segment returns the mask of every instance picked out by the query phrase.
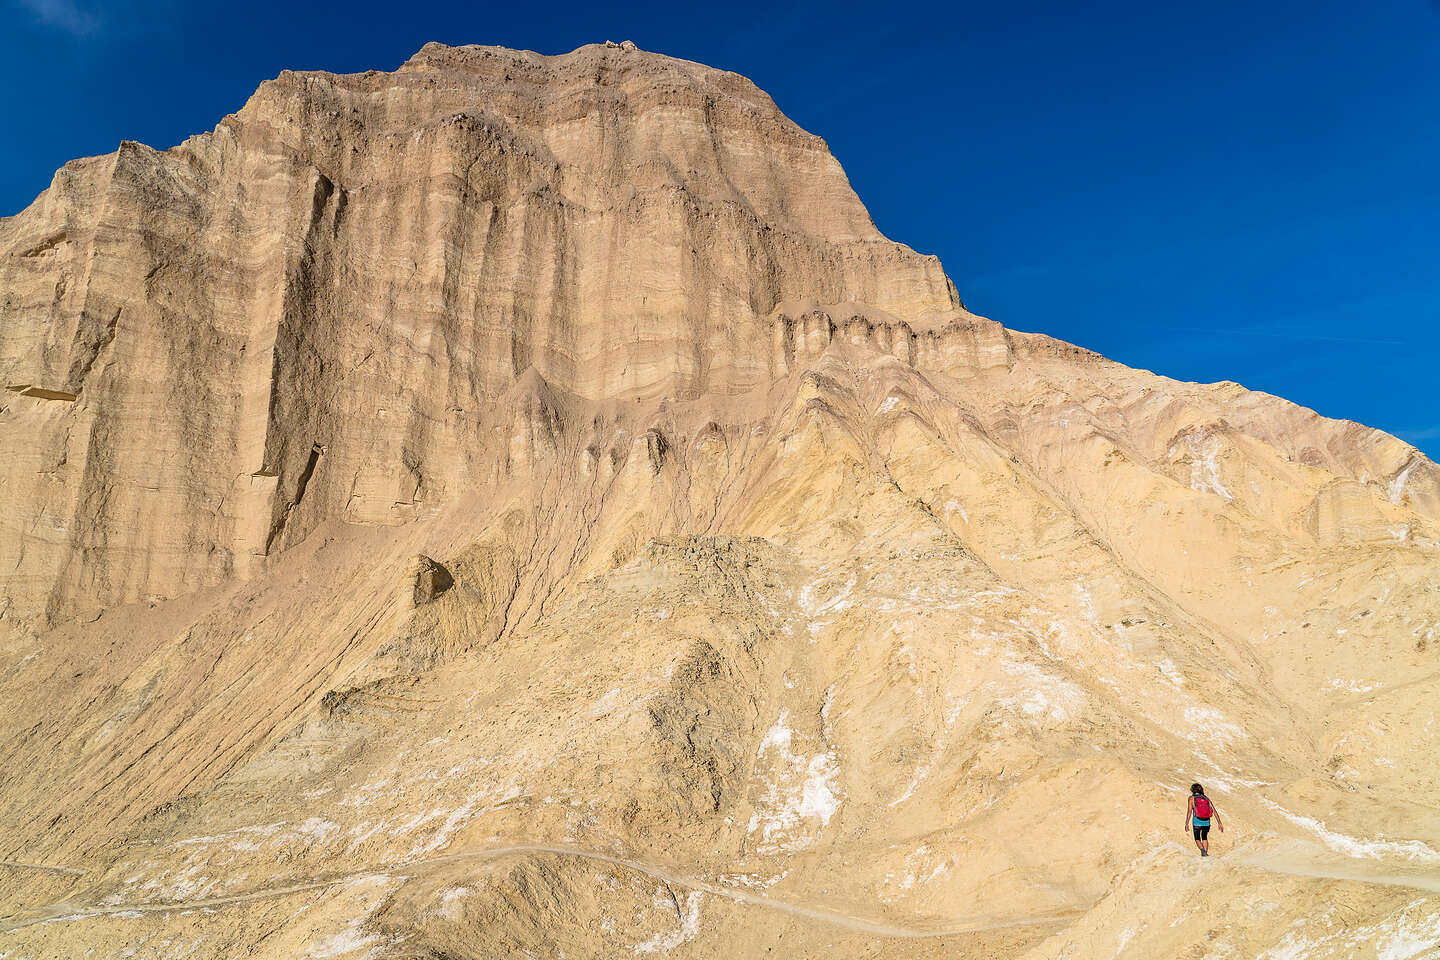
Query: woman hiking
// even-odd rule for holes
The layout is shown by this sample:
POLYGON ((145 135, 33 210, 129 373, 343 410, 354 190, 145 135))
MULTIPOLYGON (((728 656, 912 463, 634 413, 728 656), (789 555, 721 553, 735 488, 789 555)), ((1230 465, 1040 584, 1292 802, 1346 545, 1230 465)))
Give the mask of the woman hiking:
POLYGON ((1218 810, 1205 794, 1201 783, 1192 783, 1191 794, 1187 802, 1186 829, 1193 829, 1194 839, 1202 857, 1208 857, 1208 834, 1212 817, 1223 833, 1223 822, 1220 818, 1218 810))

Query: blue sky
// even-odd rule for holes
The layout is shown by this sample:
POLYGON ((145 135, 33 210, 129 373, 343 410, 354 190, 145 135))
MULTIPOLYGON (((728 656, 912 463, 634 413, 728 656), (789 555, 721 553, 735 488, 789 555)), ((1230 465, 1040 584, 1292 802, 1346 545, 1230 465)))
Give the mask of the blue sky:
POLYGON ((1440 9, 1435 0, 1263 2, 919 4, 747 3, 694 7, 671 3, 313 3, 182 4, 173 0, 0 0, 0 130, 0 215, 22 209, 68 158, 112 151, 123 138, 167 148, 239 108, 258 83, 286 68, 393 69, 428 40, 501 44, 553 53, 607 38, 733 70, 755 79, 795 121, 827 140, 885 234, 942 259, 970 308, 1019 329, 1043 331, 1140 367, 1186 380, 1232 380, 1392 432, 1440 457, 1440 230, 1440 9))

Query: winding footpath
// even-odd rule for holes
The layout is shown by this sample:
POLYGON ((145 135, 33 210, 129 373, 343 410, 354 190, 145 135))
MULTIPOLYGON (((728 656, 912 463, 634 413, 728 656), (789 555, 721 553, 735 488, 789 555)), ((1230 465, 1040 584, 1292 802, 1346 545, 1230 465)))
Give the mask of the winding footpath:
MULTIPOLYGON (((575 858, 620 867, 678 887, 860 933, 887 938, 940 938, 1013 927, 1060 925, 1085 913, 1080 907, 1021 919, 998 920, 994 917, 972 916, 937 927, 903 926, 786 900, 763 893, 688 876, 667 868, 579 847, 548 844, 509 844, 357 869, 225 896, 178 901, 96 905, 57 903, 0 920, 0 934, 39 924, 72 921, 96 917, 123 916, 221 908, 323 889, 359 879, 384 875, 410 878, 440 866, 471 861, 488 861, 516 855, 545 854, 575 858)), ((1406 887, 1429 892, 1440 892, 1440 878, 1336 868, 1335 864, 1317 864, 1284 849, 1259 857, 1238 851, 1218 863, 1287 875, 1406 887)), ((84 873, 67 868, 3 861, 0 866, 80 876, 84 873)))
MULTIPOLYGON (((764 894, 685 876, 666 868, 582 848, 561 845, 514 844, 440 855, 396 864, 379 865, 227 896, 181 901, 99 905, 52 904, 28 916, 0 919, 0 934, 39 924, 71 921, 95 917, 175 912, 198 909, 213 909, 327 888, 364 877, 383 875, 409 877, 434 867, 468 861, 483 861, 524 854, 554 854, 622 867, 669 884, 873 936, 892 938, 939 938, 1002 928, 1059 924, 1083 914, 1083 910, 1075 909, 1029 918, 998 921, 993 918, 975 917, 938 928, 907 927, 873 921, 830 910, 794 903, 764 894)), ((77 872, 51 867, 71 874, 77 872)))

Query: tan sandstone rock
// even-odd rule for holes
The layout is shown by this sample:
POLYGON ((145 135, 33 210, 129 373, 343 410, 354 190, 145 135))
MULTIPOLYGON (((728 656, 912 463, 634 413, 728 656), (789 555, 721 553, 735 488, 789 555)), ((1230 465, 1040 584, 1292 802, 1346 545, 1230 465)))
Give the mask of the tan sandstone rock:
POLYGON ((574 956, 1419 957, 1440 938, 1440 816, 1435 715, 1440 676, 1440 469, 1399 439, 1230 384, 1182 384, 968 313, 938 262, 880 236, 829 151, 740 76, 610 43, 559 56, 430 43, 394 73, 282 73, 214 129, 163 153, 138 144, 70 164, 0 232, 0 692, 0 955, 206 957, 574 956), (1205 781, 1230 827, 1202 862, 1181 830, 1184 788, 1205 781))

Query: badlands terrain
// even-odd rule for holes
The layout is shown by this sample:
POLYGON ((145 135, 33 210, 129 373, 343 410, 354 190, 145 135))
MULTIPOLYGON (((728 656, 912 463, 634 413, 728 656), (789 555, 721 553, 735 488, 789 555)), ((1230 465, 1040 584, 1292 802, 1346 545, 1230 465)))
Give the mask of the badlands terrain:
POLYGON ((742 76, 609 43, 558 55, 429 44, 394 73, 281 73, 214 129, 163 152, 137 143, 66 165, 31 206, 0 223, 0 958, 299 958, 690 957, 1407 959, 1440 957, 1440 468, 1399 439, 1230 384, 1182 384, 969 313, 939 262, 880 236, 833 156, 742 76), (1190 781, 1206 783, 1228 827, 1202 861, 1182 826, 1190 781))

